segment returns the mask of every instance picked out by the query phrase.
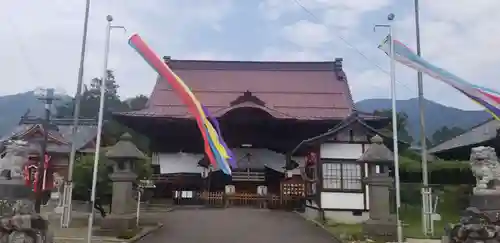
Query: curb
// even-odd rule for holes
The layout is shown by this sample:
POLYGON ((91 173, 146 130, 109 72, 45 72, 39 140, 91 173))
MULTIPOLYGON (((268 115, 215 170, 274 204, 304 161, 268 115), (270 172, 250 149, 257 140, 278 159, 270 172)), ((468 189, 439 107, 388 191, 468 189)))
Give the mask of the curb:
POLYGON ((293 212, 295 213, 301 217, 305 220, 309 222, 312 222, 315 226, 320 228, 326 232, 335 240, 340 243, 341 243, 345 242, 339 238, 336 234, 327 229, 324 225, 317 221, 313 219, 309 219, 304 216, 300 213, 296 211, 293 212))
POLYGON ((162 223, 158 223, 156 226, 148 230, 146 230, 142 232, 134 237, 126 241, 121 241, 124 242, 131 243, 136 242, 140 240, 150 234, 156 231, 157 230, 161 229, 163 226, 163 224, 162 223))
MULTIPOLYGON (((141 233, 130 239, 126 239, 110 238, 103 239, 99 237, 93 237, 92 242, 106 242, 127 243, 132 243, 136 242, 140 240, 159 229, 163 227, 163 223, 158 223, 157 225, 153 227, 143 231, 141 233)), ((54 241, 56 242, 61 240, 66 241, 73 241, 77 242, 78 241, 82 241, 86 240, 86 238, 82 238, 62 237, 54 237, 54 241)))

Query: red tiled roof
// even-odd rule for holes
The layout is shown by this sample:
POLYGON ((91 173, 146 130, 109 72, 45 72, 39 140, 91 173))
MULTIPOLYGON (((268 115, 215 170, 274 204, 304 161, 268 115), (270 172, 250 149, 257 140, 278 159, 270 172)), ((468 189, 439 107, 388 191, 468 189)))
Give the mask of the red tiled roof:
MULTIPOLYGON (((233 109, 241 107, 259 108, 277 118, 303 119, 307 120, 316 119, 343 119, 352 113, 354 105, 345 75, 342 69, 342 58, 331 62, 251 62, 217 61, 167 60, 169 66, 187 85, 204 106, 216 117, 225 115, 233 109), (259 102, 252 102, 243 98, 250 96, 259 102), (238 99, 244 99, 237 103, 238 99)), ((174 117, 185 118, 191 117, 186 107, 165 81, 158 79, 151 95, 146 109, 139 111, 123 113, 116 115, 135 116, 174 117)))

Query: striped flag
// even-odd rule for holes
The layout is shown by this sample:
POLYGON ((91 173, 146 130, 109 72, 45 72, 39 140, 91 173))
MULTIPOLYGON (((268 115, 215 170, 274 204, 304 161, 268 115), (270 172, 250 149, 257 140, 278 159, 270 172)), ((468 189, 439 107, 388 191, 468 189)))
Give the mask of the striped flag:
MULTIPOLYGON (((500 92, 496 91, 492 89, 472 84, 457 76, 424 60, 409 48, 398 40, 394 40, 394 56, 395 60, 409 67, 426 74, 451 86, 475 102, 484 107, 486 111, 490 113, 495 119, 500 120, 500 92)), ((391 37, 387 36, 382 43, 377 47, 389 55, 390 53, 390 41, 391 37)))

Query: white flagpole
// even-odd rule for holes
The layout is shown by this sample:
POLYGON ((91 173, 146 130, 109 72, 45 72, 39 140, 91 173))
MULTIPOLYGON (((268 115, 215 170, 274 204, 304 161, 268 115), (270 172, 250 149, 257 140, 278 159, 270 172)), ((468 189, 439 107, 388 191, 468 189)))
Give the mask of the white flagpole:
POLYGON ((104 54, 103 75, 101 80, 100 89, 100 97, 99 110, 97 131, 96 146, 94 158, 93 172, 92 185, 90 205, 91 207, 88 223, 87 242, 90 243, 92 242, 92 232, 94 217, 94 208, 96 193, 97 176, 100 152, 101 144, 101 137, 103 124, 104 106, 106 86, 108 58, 109 54, 110 37, 112 17, 109 14, 107 17, 108 24, 106 29, 105 48, 104 54))
MULTIPOLYGON (((397 233, 398 243, 403 243, 402 228, 400 216, 401 199, 400 192, 400 186, 399 163, 399 147, 398 140, 397 117, 396 94, 395 54, 394 43, 394 31, 391 23, 389 27, 390 43, 391 50, 390 53, 390 62, 391 90, 392 112, 392 119, 393 141, 394 163, 395 186, 396 194, 396 206, 397 228, 397 233)), ((391 21, 394 17, 388 19, 391 21)))
POLYGON ((384 25, 377 25, 374 27, 384 27, 389 29, 390 59, 390 68, 391 90, 392 117, 393 144, 394 162, 394 170, 396 197, 396 208, 397 230, 397 235, 398 243, 403 243, 403 237, 402 226, 400 216, 401 197, 400 192, 400 186, 399 163, 399 146, 398 141, 397 118, 396 93, 396 71, 395 73, 396 66, 394 44, 395 37, 393 27, 391 22, 394 20, 395 16, 392 13, 388 15, 388 19, 389 23, 384 25))

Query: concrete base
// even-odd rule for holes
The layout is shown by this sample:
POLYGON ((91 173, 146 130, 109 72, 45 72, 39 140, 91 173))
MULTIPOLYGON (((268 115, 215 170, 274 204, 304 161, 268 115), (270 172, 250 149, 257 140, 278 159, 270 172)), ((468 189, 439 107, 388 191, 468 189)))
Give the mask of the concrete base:
POLYGON ((387 242, 397 241, 397 224, 396 220, 388 218, 390 219, 370 219, 363 223, 363 232, 368 236, 374 239, 379 240, 383 240, 387 242))
MULTIPOLYGON (((369 217, 369 213, 367 212, 362 212, 362 214, 358 216, 353 215, 353 212, 349 211, 335 211, 325 210, 324 213, 326 219, 331 220, 336 223, 349 224, 357 224, 365 222, 369 217)), ((320 218, 321 212, 317 209, 309 207, 306 207, 303 213, 301 213, 303 216, 309 219, 314 220, 319 220, 320 218)))
POLYGON ((101 225, 101 229, 106 230, 108 230, 116 232, 122 232, 127 230, 136 228, 137 227, 136 222, 137 218, 135 214, 129 214, 121 215, 111 214, 106 217, 102 219, 101 225))
MULTIPOLYGON (((87 227, 89 214, 87 213, 77 212, 73 212, 72 215, 72 219, 69 228, 78 228, 87 227)), ((60 227, 61 215, 62 214, 52 213, 48 213, 47 217, 51 225, 55 227, 60 227)), ((102 218, 99 214, 96 214, 94 218, 94 225, 98 226, 101 224, 102 218)))
POLYGON ((500 213, 500 194, 487 194, 485 195, 472 195, 470 198, 470 207, 474 207, 476 208, 490 217, 493 221, 496 217, 497 213, 500 213))

